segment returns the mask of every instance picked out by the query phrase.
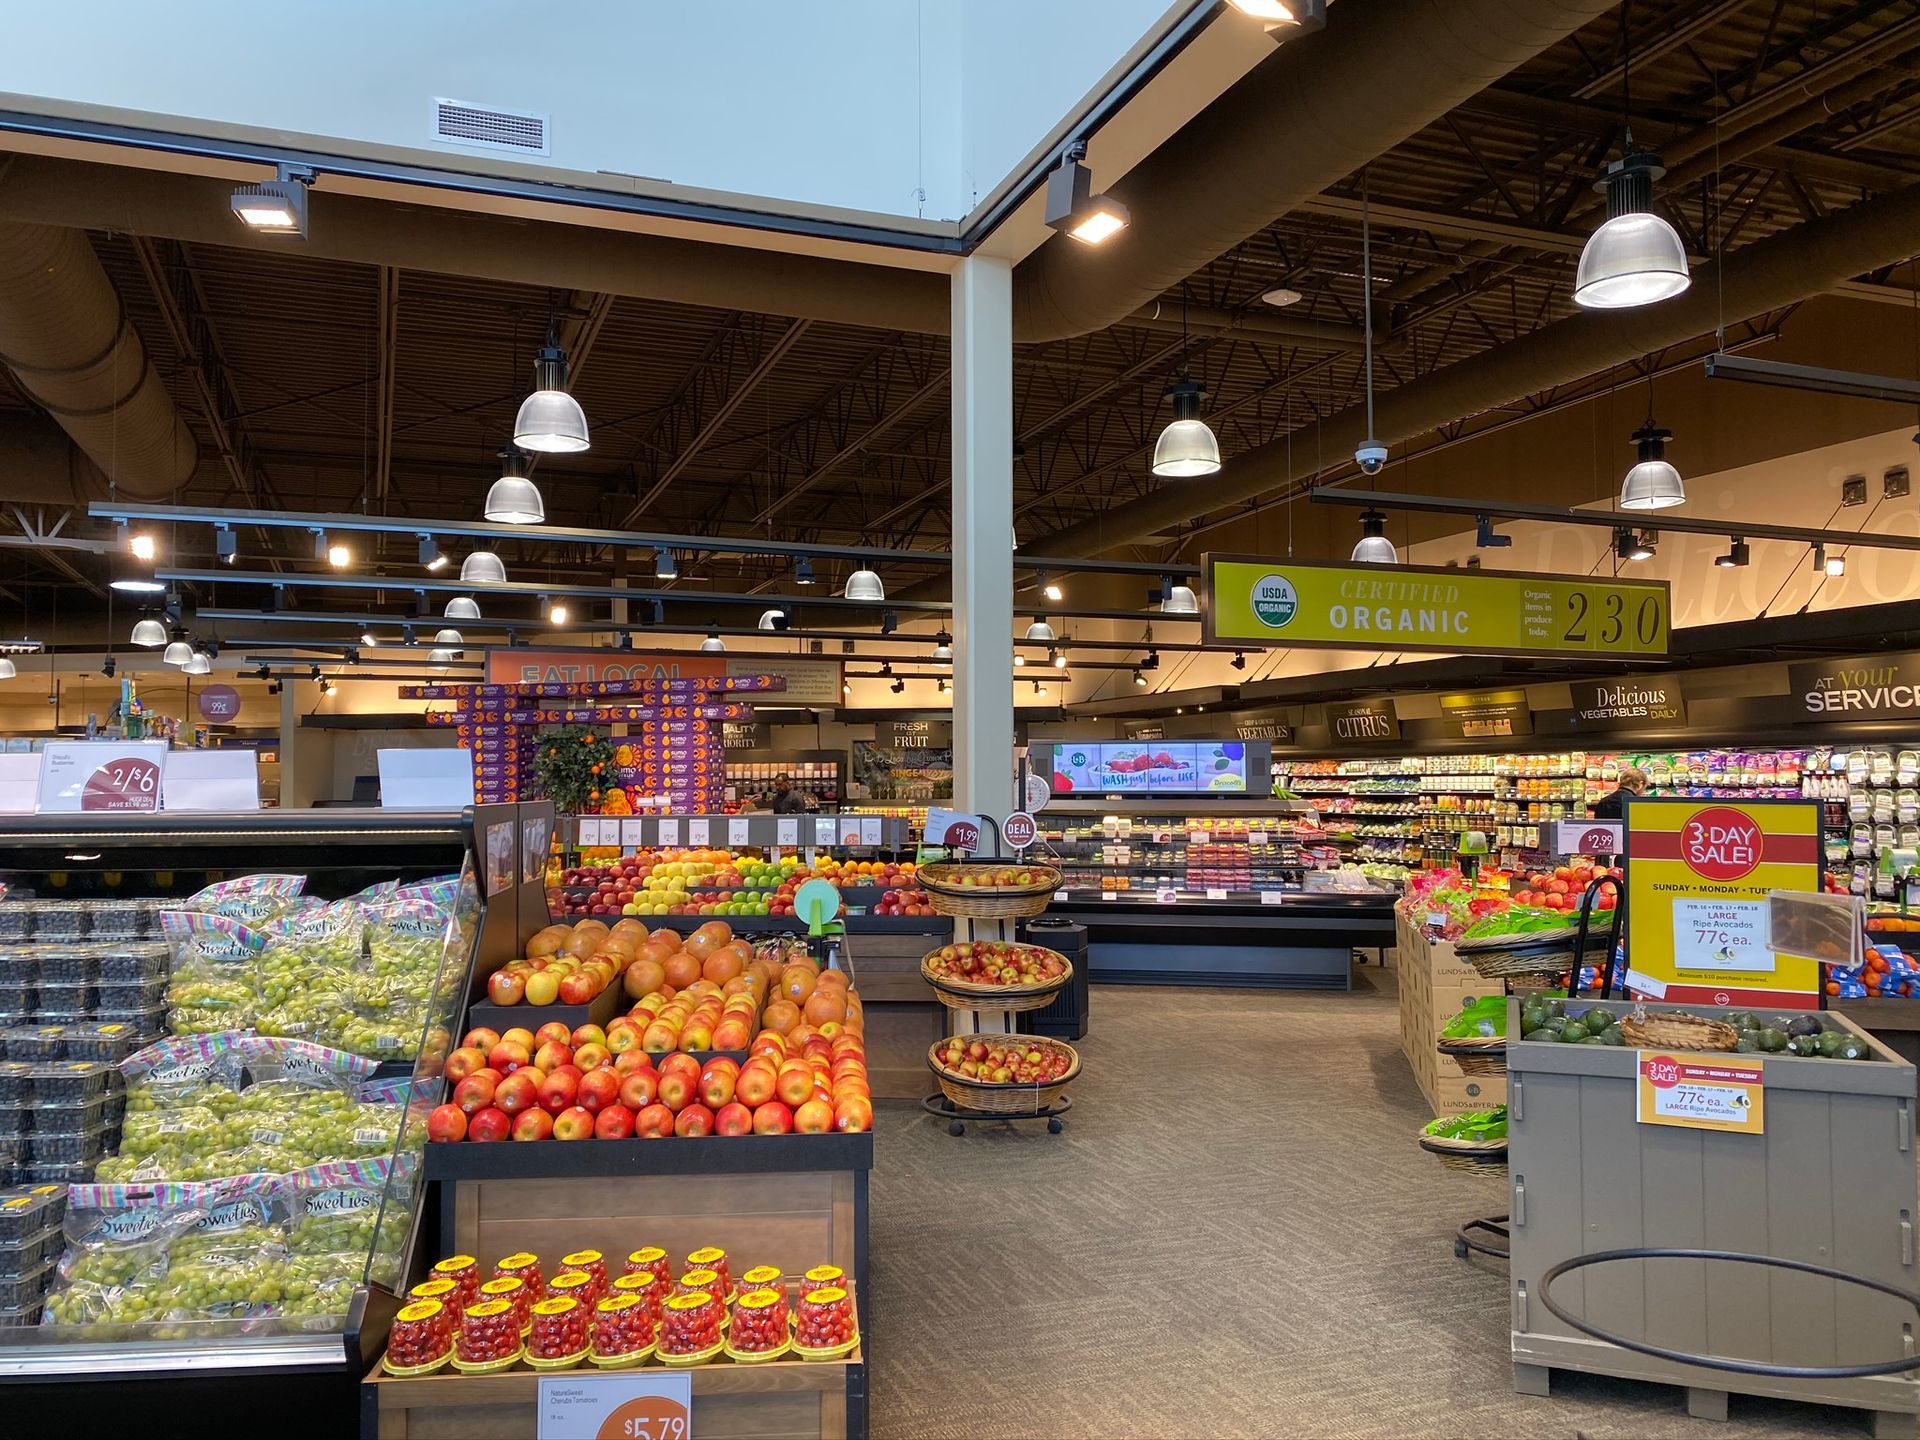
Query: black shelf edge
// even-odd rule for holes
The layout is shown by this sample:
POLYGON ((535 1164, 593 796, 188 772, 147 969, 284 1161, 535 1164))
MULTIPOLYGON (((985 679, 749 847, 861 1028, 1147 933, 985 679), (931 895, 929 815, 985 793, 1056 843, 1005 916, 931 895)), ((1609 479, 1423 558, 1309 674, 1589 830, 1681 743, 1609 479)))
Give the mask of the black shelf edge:
POLYGON ((679 1137, 655 1140, 514 1141, 433 1143, 426 1146, 425 1178, 440 1181, 680 1175, 742 1174, 872 1170, 873 1138, 871 1132, 856 1134, 679 1137))

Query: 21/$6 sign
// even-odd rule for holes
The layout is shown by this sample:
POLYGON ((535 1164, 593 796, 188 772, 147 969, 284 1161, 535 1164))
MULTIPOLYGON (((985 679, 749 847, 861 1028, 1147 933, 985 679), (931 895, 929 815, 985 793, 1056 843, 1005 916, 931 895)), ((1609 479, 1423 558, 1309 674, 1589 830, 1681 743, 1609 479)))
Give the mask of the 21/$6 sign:
POLYGON ((1210 554, 1201 559, 1204 584, 1203 630, 1206 642, 1495 654, 1667 654, 1670 623, 1670 592, 1666 582, 1610 580, 1416 566, 1345 565, 1210 554))

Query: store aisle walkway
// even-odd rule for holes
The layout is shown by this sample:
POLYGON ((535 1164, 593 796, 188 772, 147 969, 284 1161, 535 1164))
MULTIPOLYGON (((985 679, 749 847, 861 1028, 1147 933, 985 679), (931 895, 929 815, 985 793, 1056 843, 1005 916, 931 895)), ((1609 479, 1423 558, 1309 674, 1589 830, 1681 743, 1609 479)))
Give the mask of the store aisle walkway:
POLYGON ((1353 995, 1099 988, 1067 1132, 1049 1137, 1042 1125, 984 1126, 958 1139, 907 1103, 888 1103, 877 1124, 872 1231, 876 1347, 872 1427, 876 1440, 1284 1436, 1713 1437, 1863 1435, 1854 1414, 1734 1397, 1731 1423, 1688 1420, 1679 1390, 1557 1375, 1551 1401, 1514 1396, 1510 1384, 1504 1275, 1457 1262, 1450 1243, 1458 1220, 1505 1207, 1501 1188, 1445 1170, 1411 1139, 1429 1116, 1399 1050, 1392 974, 1367 965, 1353 995))

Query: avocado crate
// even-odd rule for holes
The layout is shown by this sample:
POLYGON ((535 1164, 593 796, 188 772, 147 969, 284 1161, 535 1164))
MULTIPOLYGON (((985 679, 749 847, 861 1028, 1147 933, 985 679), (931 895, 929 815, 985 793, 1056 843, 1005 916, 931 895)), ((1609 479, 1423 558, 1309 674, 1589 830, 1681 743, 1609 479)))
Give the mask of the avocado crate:
MULTIPOLYGON (((1750 1134, 1637 1122, 1638 1050, 1626 1047, 1517 1041, 1508 1045, 1511 1353, 1516 1391, 1544 1396, 1555 1368, 1684 1386, 1691 1414, 1723 1416, 1729 1392, 1872 1411, 1874 1433, 1914 1435, 1920 1392, 1915 1373, 1836 1379, 1753 1375, 1650 1356, 1581 1333, 1550 1315, 1539 1295, 1540 1277, 1559 1262, 1595 1252, 1641 1248, 1715 1250, 1811 1263, 1911 1291, 1915 1289, 1916 1158, 1913 1150, 1916 1069, 1834 1012, 1800 1012, 1859 1037, 1878 1058, 1870 1061, 1770 1053, 1722 1057, 1763 1063, 1763 1134, 1750 1134)), ((1570 1270, 1553 1283, 1552 1298, 1567 1312, 1616 1335, 1683 1353, 1803 1369, 1885 1363, 1914 1355, 1915 1309, 1885 1294, 1775 1267, 1692 1259, 1627 1259, 1570 1270)), ((1518 1034, 1519 1001, 1509 1003, 1508 1033, 1518 1034)), ((1648 1012, 1680 1011, 1682 1007, 1648 1004, 1648 1012)))

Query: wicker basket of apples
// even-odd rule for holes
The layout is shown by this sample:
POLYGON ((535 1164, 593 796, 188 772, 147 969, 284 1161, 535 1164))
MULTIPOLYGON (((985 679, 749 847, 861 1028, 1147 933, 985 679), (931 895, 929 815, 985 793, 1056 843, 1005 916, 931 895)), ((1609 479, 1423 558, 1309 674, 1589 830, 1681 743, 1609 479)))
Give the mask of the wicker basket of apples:
POLYGON ((1051 865, 972 861, 933 864, 921 867, 916 875, 937 914, 972 919, 1004 919, 1034 916, 1044 913, 1053 893, 1063 882, 1062 872, 1051 865))
POLYGON ((943 1004, 958 1010, 1028 1011, 1044 1007, 1072 980, 1072 964, 1065 956, 1044 947, 1001 941, 971 941, 942 946, 922 958, 921 973, 943 1004))
POLYGON ((928 1062, 946 1098, 957 1108, 988 1114, 1018 1114, 1048 1109, 1080 1072, 1080 1058, 1071 1045, 1039 1035, 969 1034, 938 1041, 929 1049, 928 1062))

